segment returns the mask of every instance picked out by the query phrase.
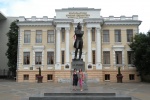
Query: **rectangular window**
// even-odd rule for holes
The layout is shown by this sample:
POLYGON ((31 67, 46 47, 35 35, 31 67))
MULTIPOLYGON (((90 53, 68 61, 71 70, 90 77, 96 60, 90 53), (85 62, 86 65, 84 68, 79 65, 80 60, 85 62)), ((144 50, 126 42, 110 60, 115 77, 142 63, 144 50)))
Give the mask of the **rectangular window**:
POLYGON ((24 33, 24 43, 30 43, 31 31, 29 30, 25 30, 24 33))
POLYGON ((110 64, 110 51, 103 51, 103 64, 110 64))
POLYGON ((48 74, 47 76, 47 80, 53 80, 53 75, 52 74, 48 74))
POLYGON ((132 42, 133 40, 133 30, 132 29, 128 29, 127 32, 127 42, 132 42))
POLYGON ((133 51, 127 51, 128 59, 128 64, 133 64, 133 51))
POLYGON ((24 80, 29 80, 29 75, 27 74, 24 75, 24 80))
POLYGON ((62 64, 64 64, 65 54, 64 56, 64 51, 62 51, 62 64))
POLYGON ((52 30, 48 30, 47 33, 47 43, 54 43, 54 31, 52 30))
POLYGON ((30 63, 30 52, 24 52, 24 58, 23 62, 24 60, 23 64, 25 65, 29 65, 30 63))
POLYGON ((110 74, 105 74, 105 80, 110 80, 110 74))
POLYGON ((116 56, 115 54, 116 60, 116 64, 122 64, 122 51, 115 51, 116 56))
POLYGON ((41 30, 37 30, 36 33, 36 43, 42 43, 42 31, 41 30))
POLYGON ((65 42, 65 28, 63 28, 61 29, 62 35, 61 33, 62 37, 62 42, 65 42))
POLYGON ((129 74, 129 80, 135 80, 135 75, 133 74, 129 74))
POLYGON ((103 30, 103 42, 110 42, 109 37, 109 30, 103 30))
POLYGON ((115 42, 121 42, 121 30, 115 30, 115 42))
POLYGON ((51 64, 50 65, 54 64, 54 52, 47 52, 47 64, 51 64))
POLYGON ((35 64, 37 65, 41 65, 42 63, 42 52, 36 52, 35 55, 35 64))
POLYGON ((92 59, 93 57, 92 62, 94 65, 95 63, 95 50, 93 50, 92 53, 92 59))
POLYGON ((92 40, 94 43, 95 39, 95 28, 92 28, 92 40))

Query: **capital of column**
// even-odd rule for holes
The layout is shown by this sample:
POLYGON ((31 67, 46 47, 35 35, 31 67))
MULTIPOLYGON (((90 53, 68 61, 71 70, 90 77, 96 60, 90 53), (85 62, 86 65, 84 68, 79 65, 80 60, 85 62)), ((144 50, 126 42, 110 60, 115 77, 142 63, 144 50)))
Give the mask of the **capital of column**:
POLYGON ((61 30, 61 27, 56 27, 56 30, 61 30))
POLYGON ((97 32, 98 31, 101 30, 101 25, 100 27, 96 27, 97 32))
POLYGON ((69 31, 70 29, 70 27, 65 27, 65 30, 69 31))
POLYGON ((89 32, 92 28, 91 27, 87 27, 87 29, 89 32))

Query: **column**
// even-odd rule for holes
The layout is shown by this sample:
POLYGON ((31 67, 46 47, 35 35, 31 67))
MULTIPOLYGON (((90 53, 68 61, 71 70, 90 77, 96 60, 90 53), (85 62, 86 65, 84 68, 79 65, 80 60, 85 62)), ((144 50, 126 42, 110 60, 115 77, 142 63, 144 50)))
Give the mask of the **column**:
POLYGON ((101 27, 97 28, 96 29, 96 69, 102 69, 101 58, 101 32, 100 34, 101 27))
POLYGON ((60 30, 62 29, 57 27, 56 30, 56 59, 55 70, 60 70, 61 69, 60 60, 61 57, 60 52, 60 30))
POLYGON ((65 45, 66 49, 65 47, 66 53, 65 51, 66 60, 66 64, 70 65, 69 64, 69 28, 65 28, 66 30, 66 39, 65 43, 66 41, 66 47, 65 45))
POLYGON ((88 28, 87 30, 88 32, 87 37, 88 35, 87 39, 88 45, 88 65, 92 63, 91 58, 91 28, 88 28))

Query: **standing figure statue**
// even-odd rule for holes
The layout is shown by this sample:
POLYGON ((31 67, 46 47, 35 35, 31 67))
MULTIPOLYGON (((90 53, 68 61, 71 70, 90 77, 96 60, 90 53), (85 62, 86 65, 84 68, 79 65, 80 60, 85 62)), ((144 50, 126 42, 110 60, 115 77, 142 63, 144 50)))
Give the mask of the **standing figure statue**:
POLYGON ((79 56, 79 60, 81 60, 82 51, 83 45, 83 41, 82 37, 84 33, 84 31, 81 31, 82 27, 80 23, 81 22, 79 22, 76 29, 75 28, 75 32, 74 36, 76 36, 76 39, 74 43, 74 48, 76 48, 75 51, 75 55, 74 59, 78 59, 77 58, 78 49, 80 49, 79 56))

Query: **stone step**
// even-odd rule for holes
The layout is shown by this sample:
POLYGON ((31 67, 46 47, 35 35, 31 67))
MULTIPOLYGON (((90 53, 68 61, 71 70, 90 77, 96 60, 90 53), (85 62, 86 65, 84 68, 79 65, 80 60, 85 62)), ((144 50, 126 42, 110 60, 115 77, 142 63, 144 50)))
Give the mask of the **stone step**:
POLYGON ((117 94, 113 93, 44 93, 44 96, 115 96, 117 94))
POLYGON ((109 97, 105 96, 106 97, 100 96, 51 96, 49 97, 29 97, 29 100, 131 100, 131 97, 111 97, 107 96, 109 97))

